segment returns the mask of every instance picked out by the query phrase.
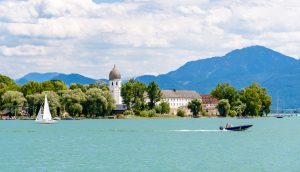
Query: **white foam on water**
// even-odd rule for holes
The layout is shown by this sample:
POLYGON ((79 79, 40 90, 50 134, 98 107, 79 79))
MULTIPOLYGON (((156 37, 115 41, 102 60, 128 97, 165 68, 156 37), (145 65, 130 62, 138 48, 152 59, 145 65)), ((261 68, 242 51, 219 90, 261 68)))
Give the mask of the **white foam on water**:
POLYGON ((192 130, 184 129, 182 130, 170 130, 168 131, 179 132, 219 132, 223 130, 192 130))

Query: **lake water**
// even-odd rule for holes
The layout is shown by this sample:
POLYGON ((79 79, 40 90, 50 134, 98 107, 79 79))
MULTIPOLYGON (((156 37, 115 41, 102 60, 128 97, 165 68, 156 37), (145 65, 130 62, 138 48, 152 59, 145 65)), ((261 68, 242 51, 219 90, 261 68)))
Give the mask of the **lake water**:
POLYGON ((280 119, 274 118, 246 119, 142 119, 61 121, 53 125, 46 125, 36 124, 32 121, 0 121, 0 171, 101 171, 168 171, 172 172, 177 171, 271 171, 300 171, 300 116, 280 119), (219 131, 218 127, 227 122, 234 124, 255 124, 249 130, 242 132, 219 131))

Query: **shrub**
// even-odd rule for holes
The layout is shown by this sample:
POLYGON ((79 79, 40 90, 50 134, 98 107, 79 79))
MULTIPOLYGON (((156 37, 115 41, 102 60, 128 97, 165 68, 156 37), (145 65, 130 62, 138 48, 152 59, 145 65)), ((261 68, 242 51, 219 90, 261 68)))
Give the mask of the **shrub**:
POLYGON ((202 110, 201 115, 204 116, 208 116, 209 115, 207 111, 206 110, 202 110))
POLYGON ((129 110, 127 110, 122 114, 127 115, 134 115, 133 111, 129 110))
POLYGON ((229 114, 231 117, 235 117, 237 114, 238 113, 234 110, 230 110, 229 114))
POLYGON ((156 115, 156 111, 152 109, 153 110, 149 110, 148 112, 148 116, 151 117, 155 117, 156 115))
POLYGON ((161 114, 162 112, 162 106, 160 105, 156 105, 154 108, 156 112, 157 113, 161 114))
POLYGON ((177 116, 184 117, 185 116, 185 112, 184 109, 180 108, 177 110, 177 116))
POLYGON ((116 118, 117 117, 119 119, 125 118, 124 114, 117 114, 116 118))
POLYGON ((168 102, 161 102, 160 105, 162 109, 161 112, 163 114, 169 114, 170 110, 170 106, 168 102))
POLYGON ((141 110, 139 116, 144 117, 148 117, 148 111, 147 110, 143 110, 142 112, 141 110))
POLYGON ((153 108, 153 110, 146 110, 140 111, 140 112, 139 116, 144 117, 155 117, 156 116, 156 112, 153 108))
POLYGON ((141 114, 141 110, 135 109, 133 111, 134 116, 135 115, 140 115, 141 114))

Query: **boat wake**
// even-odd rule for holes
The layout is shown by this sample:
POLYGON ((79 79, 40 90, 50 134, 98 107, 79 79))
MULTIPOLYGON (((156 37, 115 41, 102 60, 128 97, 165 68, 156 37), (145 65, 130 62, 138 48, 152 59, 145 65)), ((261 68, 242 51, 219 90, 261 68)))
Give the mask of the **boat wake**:
POLYGON ((185 129, 183 130, 170 130, 168 131, 177 132, 219 132, 223 130, 189 130, 185 129))

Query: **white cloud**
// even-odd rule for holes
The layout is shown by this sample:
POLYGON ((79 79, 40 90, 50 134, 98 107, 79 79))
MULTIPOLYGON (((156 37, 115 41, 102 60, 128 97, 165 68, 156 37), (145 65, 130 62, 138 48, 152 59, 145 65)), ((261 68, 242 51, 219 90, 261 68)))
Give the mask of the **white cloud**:
POLYGON ((128 0, 123 2, 105 3, 96 3, 91 0, 31 0, 25 1, 5 0, 0 2, 0 46, 2 65, 9 66, 5 68, 1 66, 0 72, 15 77, 23 75, 31 71, 54 71, 70 73, 75 72, 98 78, 105 77, 113 64, 117 64, 125 76, 131 76, 143 74, 158 74, 170 71, 180 66, 187 61, 211 56, 222 55, 231 50, 255 44, 261 44, 295 57, 300 57, 300 49, 298 49, 300 24, 298 21, 300 2, 276 0, 265 1, 253 0, 244 1, 236 0, 231 1, 223 0, 216 1, 202 0, 155 0, 151 1, 143 0, 128 0), (20 66, 18 71, 6 70, 13 66, 20 66), (25 64, 30 67, 23 68, 25 64), (17 58, 20 56, 26 56, 23 58, 17 58))
POLYGON ((31 57, 45 55, 47 54, 47 47, 39 46, 25 45, 20 46, 12 47, 0 46, 0 52, 5 56, 33 56, 31 57))
POLYGON ((184 14, 197 14, 197 15, 201 14, 205 14, 205 11, 203 10, 199 7, 194 5, 189 6, 181 5, 183 6, 180 6, 179 5, 178 10, 184 14))

